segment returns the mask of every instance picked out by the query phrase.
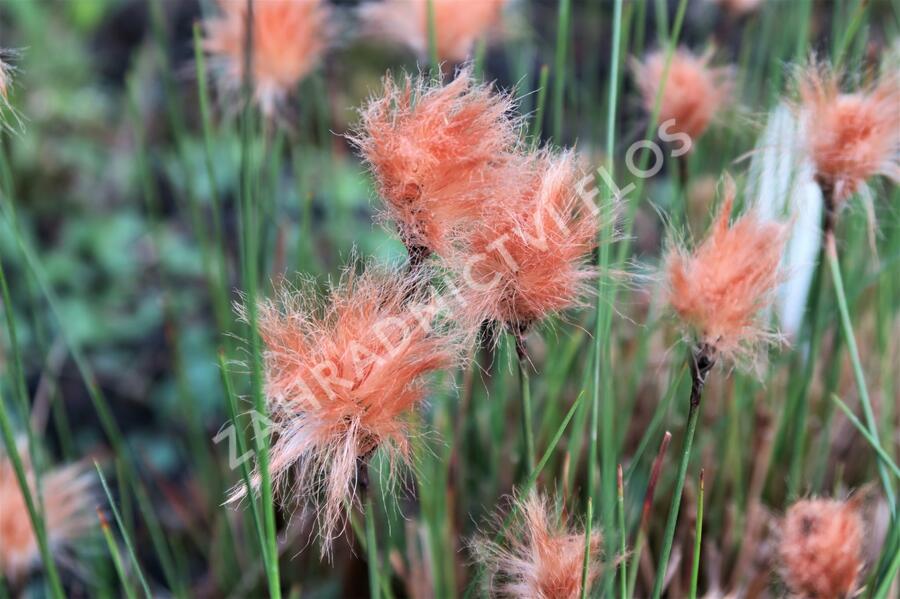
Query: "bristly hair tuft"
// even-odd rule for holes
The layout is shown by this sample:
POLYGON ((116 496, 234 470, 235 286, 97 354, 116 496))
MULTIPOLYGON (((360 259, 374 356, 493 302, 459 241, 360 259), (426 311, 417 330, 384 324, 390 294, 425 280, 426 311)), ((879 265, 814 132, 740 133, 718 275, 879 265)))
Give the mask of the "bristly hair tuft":
MULTIPOLYGON (((330 37, 329 21, 330 11, 325 0, 267 0, 253 3, 252 56, 252 76, 254 87, 254 97, 264 114, 271 117, 286 97, 305 76, 309 74, 322 57, 330 37)), ((234 93, 240 90, 243 83, 247 40, 247 0, 217 0, 222 13, 204 22, 204 48, 214 59, 212 66, 219 71, 222 87, 226 92, 234 93)))
MULTIPOLYGON (((274 436, 269 465, 277 496, 288 502, 304 499, 316 512, 323 553, 327 555, 346 518, 346 509, 357 504, 360 480, 374 451, 382 450, 392 468, 411 460, 412 413, 424 403, 429 392, 428 375, 455 366, 461 353, 458 333, 442 321, 424 284, 429 278, 424 270, 406 274, 396 268, 369 266, 361 273, 349 266, 337 284, 332 285, 323 299, 310 284, 297 289, 283 287, 277 299, 260 302, 258 313, 259 332, 264 345, 265 396, 274 436)), ((230 500, 239 500, 245 489, 237 487, 230 500)))
POLYGON ((883 175, 895 182, 900 182, 900 77, 896 73, 886 74, 876 83, 852 93, 843 93, 840 88, 841 75, 828 65, 812 61, 809 66, 799 71, 796 77, 800 100, 798 108, 806 136, 806 150, 815 167, 817 181, 835 205, 829 208, 838 209, 853 194, 864 187, 867 180, 876 175, 883 175))
POLYGON ((378 193, 384 202, 386 217, 396 223, 401 238, 411 251, 418 247, 442 256, 447 253, 454 234, 472 224, 481 216, 485 203, 503 190, 502 172, 498 167, 506 163, 519 143, 522 121, 514 116, 514 102, 510 95, 496 92, 491 85, 476 83, 470 68, 462 68, 450 84, 441 85, 421 76, 415 78, 408 76, 399 84, 389 74, 384 80, 382 93, 373 97, 361 111, 361 124, 350 137, 374 175, 378 193))
MULTIPOLYGON (((480 536, 473 541, 472 547, 476 557, 487 565, 489 586, 492 596, 505 598, 558 599, 576 599, 581 596, 582 577, 586 546, 585 532, 569 526, 557 516, 560 512, 548 498, 533 491, 527 497, 514 500, 515 522, 504 535, 507 541, 505 546, 480 536)), ((588 546, 588 590, 602 573, 602 536, 599 530, 593 529, 588 546)))
POLYGON ((762 347, 780 341, 780 336, 767 327, 765 310, 772 303, 776 289, 781 280, 780 264, 787 233, 787 226, 773 221, 765 221, 752 210, 731 223, 730 219, 736 192, 734 182, 729 177, 726 181, 725 199, 706 237, 692 252, 676 244, 670 248, 664 262, 667 285, 668 302, 697 343, 713 348, 717 355, 734 364, 751 369, 760 365, 762 347))
MULTIPOLYGON (((658 123, 665 124, 671 120, 666 130, 671 134, 685 134, 695 143, 711 123, 723 110, 733 94, 733 74, 730 68, 709 66, 712 54, 708 52, 698 56, 683 48, 679 48, 672 56, 659 104, 658 123)), ((651 52, 643 61, 632 61, 632 68, 637 85, 641 93, 644 108, 648 114, 653 114, 657 104, 657 97, 662 86, 666 60, 666 53, 662 51, 651 52)))
POLYGON ((555 152, 545 149, 519 155, 505 167, 505 188, 481 209, 481 225, 465 234, 448 261, 459 279, 458 286, 464 299, 458 316, 467 327, 477 326, 484 321, 496 322, 518 331, 567 309, 584 306, 598 272, 591 261, 602 219, 615 219, 614 210, 598 206, 594 200, 593 177, 587 176, 574 150, 555 152))
MULTIPOLYGON (((29 460, 27 451, 21 451, 30 492, 34 498, 39 487, 43 495, 43 515, 48 543, 55 559, 61 559, 77 540, 87 535, 96 523, 93 507, 98 503, 94 491, 94 479, 89 469, 83 463, 73 464, 44 472, 38 486, 35 472, 29 460)), ((42 562, 37 538, 33 529, 23 494, 10 459, 4 452, 0 452, 0 542, 0 573, 14 583, 20 582, 42 562)))
POLYGON ((851 596, 857 587, 863 564, 862 550, 864 534, 862 519, 853 503, 824 499, 812 499, 795 502, 788 510, 784 518, 778 551, 783 578, 791 591, 804 599, 840 599, 851 596))

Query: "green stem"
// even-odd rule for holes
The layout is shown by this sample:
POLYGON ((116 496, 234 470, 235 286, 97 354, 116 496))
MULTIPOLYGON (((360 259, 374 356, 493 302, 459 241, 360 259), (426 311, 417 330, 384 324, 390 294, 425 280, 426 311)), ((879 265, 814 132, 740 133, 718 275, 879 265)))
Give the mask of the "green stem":
POLYGON ((686 231, 690 231, 690 203, 688 194, 690 181, 690 159, 691 153, 687 153, 679 156, 675 159, 677 165, 678 179, 678 194, 682 210, 680 215, 673 206, 672 214, 674 223, 683 223, 686 231))
POLYGON ((2 292, 2 305, 6 320, 10 351, 12 355, 12 371, 14 395, 18 402, 18 407, 26 435, 28 450, 35 476, 36 493, 38 502, 38 510, 43 513, 43 496, 41 484, 42 458, 37 449, 37 444, 29 415, 31 411, 29 397, 21 354, 11 296, 1 258, 0 261, 0 292, 2 292))
POLYGON ((661 46, 665 43, 668 32, 668 9, 666 0, 656 0, 654 6, 657 25, 657 30, 658 40, 661 46))
POLYGON ((441 81, 443 76, 441 71, 440 58, 437 45, 437 25, 434 4, 434 0, 427 0, 426 4, 428 43, 428 53, 432 71, 432 75, 437 81, 441 81))
MULTIPOLYGON (((369 546, 366 531, 355 516, 355 514, 351 514, 349 518, 349 522, 354 535, 357 541, 363 548, 368 553, 369 546)), ((379 586, 380 592, 385 598, 392 599, 393 595, 390 586, 390 577, 383 577, 379 576, 379 586)), ((351 509, 348 503, 347 510, 351 509)))
MULTIPOLYGON (((225 313, 227 313, 227 296, 223 290, 227 288, 228 280, 226 258, 223 240, 223 229, 221 211, 221 196, 219 192, 215 172, 213 153, 213 129, 212 120, 209 108, 209 97, 204 55, 202 48, 202 38, 200 25, 195 23, 194 33, 195 59, 197 66, 198 94, 204 145, 205 165, 210 186, 213 227, 213 241, 216 249, 215 254, 219 264, 218 283, 214 300, 220 302, 225 301, 225 313)), ((220 322, 220 326, 227 324, 227 320, 223 318, 220 322)))
POLYGON ((100 523, 102 532, 113 562, 114 567, 118 577, 122 585, 123 592, 127 599, 135 599, 135 593, 128 581, 116 543, 109 526, 108 522, 103 514, 98 508, 97 513, 100 523))
POLYGON ((834 63, 836 68, 840 68, 843 63, 846 53, 856 34, 864 20, 865 14, 869 4, 868 0, 859 0, 853 14, 836 50, 834 63))
MULTIPOLYGON (((240 178, 241 222, 241 249, 243 282, 245 287, 248 319, 250 354, 250 378, 254 409, 260 416, 267 412, 262 386, 261 340, 257 324, 258 318, 258 216, 259 208, 253 194, 254 184, 257 180, 253 172, 258 170, 251 157, 251 129, 254 119, 252 91, 253 87, 252 76, 253 27, 247 27, 248 34, 244 50, 244 77, 242 93, 243 108, 241 120, 241 155, 240 178)), ((260 476, 260 503, 262 510, 267 549, 264 554, 269 593, 272 599, 280 599, 279 557, 271 474, 269 470, 269 432, 263 426, 255 427, 255 447, 260 476)), ((253 22, 253 1, 246 2, 248 24, 253 22)))
POLYGON ((120 513, 114 501, 106 480, 98 463, 94 461, 95 468, 116 523, 123 537, 130 558, 133 564, 140 585, 147 599, 152 599, 153 596, 138 560, 134 546, 120 513))
POLYGON ((224 354, 220 351, 218 355, 218 362, 226 398, 226 404, 238 451, 238 460, 240 464, 241 475, 245 486, 246 499, 250 505, 251 513, 263 555, 264 562, 268 562, 268 545, 266 539, 263 520, 259 513, 257 502, 254 492, 247 460, 243 459, 247 452, 246 441, 238 418, 237 405, 237 398, 226 366, 224 354))
POLYGON ((699 417, 702 392, 708 372, 715 363, 709 349, 704 346, 700 346, 694 350, 690 363, 692 378, 692 386, 686 433, 681 461, 671 502, 657 569, 657 574, 652 595, 653 599, 659 599, 661 595, 675 533, 685 481, 690 460, 693 441, 699 417))
POLYGON ((569 32, 569 25, 571 9, 571 0, 559 0, 559 7, 557 28, 553 100, 554 102, 553 134, 557 141, 560 141, 562 134, 563 110, 565 83, 567 47, 569 32))
POLYGON ((627 599, 628 594, 627 555, 627 532, 625 520, 624 501, 624 491, 623 470, 620 463, 617 469, 617 510, 619 535, 620 585, 620 599, 627 599))
POLYGON ((900 551, 898 551, 888 566, 887 573, 872 596, 875 599, 885 599, 888 595, 890 588, 900 569, 900 551))
POLYGON ((371 599, 379 599, 380 593, 380 588, 378 566, 378 558, 376 540, 374 512, 372 506, 371 497, 366 496, 365 505, 365 519, 366 541, 370 594, 371 599))
POLYGON ((900 469, 893 461, 884 449, 882 449, 876 438, 870 434, 848 406, 836 395, 832 394, 831 399, 840 409, 857 430, 869 443, 880 459, 882 464, 889 468, 896 477, 900 478, 900 469))
MULTIPOLYGON (((606 530, 611 531, 614 527, 616 442, 614 432, 615 410, 612 383, 612 361, 609 335, 612 319, 611 298, 614 293, 611 282, 606 278, 610 259, 610 246, 613 236, 613 222, 609 214, 601 213, 602 220, 598 238, 599 248, 597 263, 599 274, 595 319, 592 399, 590 421, 588 467, 586 493, 592 499, 595 495, 594 471, 596 466, 602 392, 603 430, 603 441, 601 450, 601 493, 602 519, 606 530)), ((610 178, 615 176, 614 155, 622 21, 622 0, 616 0, 614 9, 611 69, 606 136, 607 168, 610 178)), ((612 575, 604 575, 604 587, 608 595, 612 592, 613 579, 612 575)), ((613 537, 608 537, 606 545, 607 551, 614 551, 613 537)))
POLYGON ((21 458, 18 452, 14 436, 2 395, 0 395, 0 429, 9 459, 12 463, 20 491, 25 502, 28 515, 37 540, 39 550, 50 584, 53 597, 60 599, 65 597, 62 586, 49 544, 44 521, 37 509, 21 458))
POLYGON ((524 347, 524 340, 520 337, 516 337, 516 348, 518 359, 518 367, 520 387, 522 418, 522 426, 525 445, 525 458, 526 472, 530 473, 534 470, 535 450, 535 446, 533 430, 533 421, 531 399, 530 377, 527 371, 528 365, 528 359, 524 347))
POLYGON ((588 580, 590 565, 590 551, 592 532, 593 506, 593 498, 589 496, 587 500, 585 533, 584 550, 581 583, 581 590, 580 599, 586 599, 589 589, 588 580))
POLYGON ((535 148, 540 144, 541 133, 546 101, 547 89, 547 85, 549 74, 549 68, 546 64, 541 66, 539 77, 539 81, 537 93, 536 107, 529 136, 531 139, 532 147, 535 148))
POLYGON ((635 593, 637 574, 639 569, 640 559, 646 539, 646 536, 643 530, 639 528, 637 532, 637 535, 634 547, 630 561, 632 562, 632 567, 629 572, 628 588, 627 593, 627 598, 633 598, 635 593))
POLYGON ((483 78, 484 72, 484 66, 487 50, 487 39, 483 34, 476 43, 473 60, 473 75, 478 79, 483 78))
MULTIPOLYGON (((2 295, 3 308, 6 318, 7 329, 12 356, 12 374, 14 381, 13 385, 22 415, 26 420, 29 412, 29 401, 17 332, 11 297, 2 261, 0 259, 0 291, 2 295)), ((30 434, 30 427, 26 427, 30 434)))
POLYGON ((696 599, 697 593, 698 579, 701 550, 704 504, 704 472, 701 468, 699 480, 697 515, 695 534, 695 541, 691 574, 690 595, 690 599, 696 599))
MULTIPOLYGON (((841 324, 853 368, 854 376, 867 426, 875 447, 882 449, 877 426, 869 395, 853 330, 846 298, 840 266, 838 260, 833 229, 828 229, 825 234, 825 252, 831 272, 837 298, 841 324)), ((888 501, 892 516, 896 517, 896 502, 894 490, 885 465, 879 461, 878 468, 880 477, 888 501)))

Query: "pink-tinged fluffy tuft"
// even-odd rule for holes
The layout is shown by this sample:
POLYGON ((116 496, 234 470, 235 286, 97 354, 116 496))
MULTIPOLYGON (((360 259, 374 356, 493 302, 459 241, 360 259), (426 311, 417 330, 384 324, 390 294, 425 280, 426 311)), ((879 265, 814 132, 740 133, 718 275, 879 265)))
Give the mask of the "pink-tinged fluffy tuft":
MULTIPOLYGON (((93 478, 87 469, 81 465, 71 465, 44 473, 41 481, 46 530, 51 551, 58 557, 75 542, 90 531, 96 521, 93 509, 95 498, 93 492, 93 478)), ((41 564, 41 556, 23 495, 11 461, 6 454, 0 454, 0 571, 6 578, 15 583, 23 580, 31 570, 41 564)), ((33 470, 26 461, 26 475, 33 498, 36 489, 33 470)))
POLYGON ((502 191, 506 183, 497 167, 507 161, 509 154, 518 145, 520 125, 512 116, 513 102, 509 96, 495 92, 490 86, 475 84, 469 69, 459 71, 454 81, 441 87, 423 78, 413 80, 408 76, 402 86, 385 77, 383 94, 373 98, 361 112, 361 124, 352 139, 374 174, 379 195, 383 198, 388 218, 396 222, 401 237, 409 249, 422 248, 440 255, 446 254, 453 235, 460 229, 471 225, 479 218, 485 202, 502 191))
POLYGON ((279 496, 291 501, 292 480, 317 514, 325 554, 344 520, 345 506, 356 502, 356 470, 377 448, 387 452, 391 465, 406 462, 410 456, 409 440, 410 413, 422 404, 428 394, 427 375, 453 366, 458 352, 454 335, 439 327, 432 312, 421 310, 420 291, 424 273, 414 280, 395 270, 369 268, 361 275, 348 270, 324 298, 318 299, 312 285, 300 290, 284 289, 279 299, 259 304, 259 330, 264 346, 265 391, 269 416, 273 422, 275 437, 270 456, 270 470, 279 496))
POLYGON ((735 193, 734 184, 729 179, 724 202, 705 240, 691 253, 680 247, 672 247, 665 261, 669 303, 685 325, 691 330, 697 343, 707 345, 724 359, 752 365, 762 346, 779 339, 775 333, 766 329, 764 310, 771 304, 775 290, 780 281, 780 262, 786 238, 786 227, 781 223, 763 220, 752 211, 729 225, 735 193))
POLYGON ((869 178, 881 174, 896 182, 900 182, 900 75, 884 76, 877 84, 854 93, 841 93, 838 75, 826 67, 814 65, 801 74, 799 84, 801 104, 800 111, 805 125, 807 150, 815 166, 817 182, 831 193, 836 208, 864 185, 869 178))
MULTIPOLYGON (((460 63, 469 58, 476 42, 499 24, 507 0, 433 0, 434 18, 436 33, 436 49, 440 59, 460 63)), ((428 23, 427 0, 384 0, 365 4, 361 7, 361 17, 367 34, 385 38, 393 42, 405 45, 415 52, 421 60, 428 59, 428 23)))
MULTIPOLYGON (((506 547, 485 539, 479 539, 474 542, 474 549, 478 557, 486 562, 489 573, 492 596, 498 597, 540 599, 576 599, 581 596, 582 571, 585 554, 585 533, 567 526, 564 522, 558 522, 555 516, 558 512, 547 498, 533 492, 525 499, 517 502, 516 523, 505 536, 510 546, 506 547)), ((593 530, 590 541, 587 584, 589 589, 601 574, 602 537, 599 530, 593 530)))
MULTIPOLYGON (((711 53, 698 56, 680 47, 672 56, 667 79, 660 102, 658 123, 662 124, 674 119, 674 124, 668 125, 666 131, 672 134, 680 133, 688 135, 694 142, 703 134, 711 122, 731 99, 733 84, 729 68, 714 68, 709 65, 711 53)), ((658 92, 662 84, 666 59, 665 52, 657 51, 648 55, 643 62, 634 62, 633 69, 637 85, 641 93, 645 110, 651 115, 656 105, 658 92)))
MULTIPOLYGON (((252 63, 255 98, 265 113, 271 115, 282 100, 316 65, 326 48, 329 11, 327 3, 322 0, 266 0, 253 2, 252 63)), ((240 89, 243 80, 246 42, 247 2, 243 0, 218 0, 223 14, 206 22, 204 46, 207 52, 221 60, 224 86, 232 90, 240 89)))
POLYGON ((545 150, 518 157, 506 167, 503 178, 507 187, 483 209, 481 225, 468 234, 450 261, 460 278, 459 286, 463 300, 460 310, 460 318, 468 327, 475 327, 486 320, 508 325, 515 329, 522 330, 554 313, 581 305, 590 288, 589 282, 596 274, 590 263, 591 252, 596 247, 600 213, 590 197, 584 194, 583 172, 574 153, 570 151, 557 154, 545 150))
POLYGON ((779 547, 779 553, 784 579, 791 591, 806 599, 842 599, 850 596, 856 589, 863 562, 862 556, 863 526, 861 518, 853 504, 832 500, 814 499, 798 501, 789 508, 784 519, 779 547))

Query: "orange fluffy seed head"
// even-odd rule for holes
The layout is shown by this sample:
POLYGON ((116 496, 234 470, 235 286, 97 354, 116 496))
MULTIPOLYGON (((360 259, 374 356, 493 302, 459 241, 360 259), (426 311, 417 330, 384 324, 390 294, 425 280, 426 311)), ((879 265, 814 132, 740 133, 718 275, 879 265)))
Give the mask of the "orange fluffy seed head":
POLYGON ((848 503, 832 500, 814 499, 798 501, 789 508, 784 519, 779 547, 779 553, 784 579, 791 591, 806 599, 843 599, 855 591, 862 566, 863 523, 856 508, 848 503))
MULTIPOLYGON (((459 63, 464 61, 471 55, 475 42, 499 24, 507 0, 481 0, 474 2, 467 0, 432 0, 433 4, 437 51, 439 59, 459 63)), ((365 4, 361 7, 361 15, 366 33, 408 46, 423 60, 428 58, 428 0, 384 0, 365 4)))
POLYGON ((391 464, 406 462, 410 455, 408 438, 411 412, 423 403, 428 393, 427 375, 452 366, 458 353, 456 338, 435 321, 434 312, 421 307, 422 272, 415 281, 394 270, 369 268, 361 275, 349 269, 323 300, 317 299, 312 286, 299 290, 284 289, 279 300, 263 302, 259 307, 259 330, 264 346, 265 391, 268 411, 277 437, 271 450, 270 469, 278 495, 290 500, 291 478, 317 513, 325 554, 343 521, 346 505, 356 501, 356 469, 377 449, 387 452, 391 464))
MULTIPOLYGON (((704 133, 710 123, 720 112, 731 97, 733 84, 730 70, 726 68, 714 68, 709 65, 711 54, 697 56, 681 47, 672 56, 667 78, 660 101, 658 121, 661 125, 671 121, 666 130, 670 133, 684 133, 695 141, 704 133)), ((643 62, 633 62, 633 69, 637 85, 640 90, 645 110, 651 115, 654 111, 659 90, 663 83, 666 59, 665 52, 652 52, 643 62)))
POLYGON ((496 167, 504 162, 519 140, 520 122, 512 117, 513 101, 509 96, 495 92, 490 86, 475 84, 469 69, 459 72, 451 83, 441 86, 422 78, 414 80, 409 77, 400 86, 389 77, 384 79, 384 93, 371 99, 361 113, 361 123, 351 138, 374 175, 378 192, 385 204, 387 217, 396 223, 403 241, 410 248, 418 246, 441 255, 446 253, 454 233, 477 219, 486 201, 501 191, 505 183, 496 167))
POLYGON ((815 167, 817 180, 823 188, 829 190, 837 207, 863 186, 869 178, 880 174, 900 183, 900 79, 897 75, 887 76, 870 88, 852 93, 840 93, 839 75, 824 66, 813 65, 799 76, 800 111, 805 127, 807 151, 815 167))
MULTIPOLYGON (((59 556, 77 540, 89 532, 95 521, 92 510, 95 501, 92 476, 87 469, 78 464, 43 473, 40 487, 43 493, 43 505, 46 530, 49 544, 54 555, 59 556)), ((11 461, 7 455, 0 453, 0 573, 14 583, 22 580, 30 571, 41 563, 41 556, 23 495, 11 461)), ((25 462, 26 476, 33 497, 36 492, 35 475, 29 463, 25 462)), ((24 460, 28 453, 20 452, 24 460)))
MULTIPOLYGON (((477 539, 474 543, 474 552, 487 563, 491 589, 495 596, 512 598, 527 597, 533 599, 575 599, 581 596, 582 573, 585 554, 585 533, 558 521, 555 516, 558 512, 549 499, 534 492, 516 503, 516 522, 506 536, 510 546, 505 547, 485 539, 477 539)), ((587 583, 589 589, 601 574, 602 537, 599 530, 593 530, 589 545, 589 565, 587 583)))
POLYGON ((463 300, 460 309, 460 318, 467 326, 476 327, 485 320, 505 324, 521 330, 551 314, 581 305, 590 288, 589 282, 597 273, 590 263, 591 252, 596 246, 601 212, 593 201, 575 154, 570 151, 556 154, 545 150, 517 158, 505 167, 506 188, 484 208, 481 225, 467 235, 450 260, 460 279, 458 284, 463 300))
MULTIPOLYGON (((324 0, 266 0, 253 2, 252 57, 252 71, 255 98, 265 113, 271 115, 281 100, 312 70, 323 54, 327 41, 328 8, 324 0)), ((224 86, 232 91, 239 89, 243 80, 247 39, 247 2, 243 0, 218 0, 223 14, 206 22, 204 48, 219 62, 224 86)))
POLYGON ((786 238, 786 227, 780 223, 763 221, 752 211, 729 225, 735 192, 734 185, 729 179, 724 202, 705 240, 692 253, 676 246, 670 250, 665 260, 669 302, 683 323, 692 333, 696 342, 707 345, 723 358, 746 365, 753 364, 761 346, 776 341, 779 336, 767 330, 762 311, 771 304, 775 290, 780 280, 780 262, 786 238))

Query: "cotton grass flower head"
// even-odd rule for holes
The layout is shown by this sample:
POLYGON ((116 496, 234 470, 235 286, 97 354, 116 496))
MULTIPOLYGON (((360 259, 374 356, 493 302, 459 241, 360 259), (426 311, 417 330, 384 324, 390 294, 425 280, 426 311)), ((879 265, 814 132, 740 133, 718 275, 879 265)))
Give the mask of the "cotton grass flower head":
MULTIPOLYGON (((507 0, 432 0, 434 16, 436 49, 439 59, 459 63, 469 58, 476 42, 499 25, 507 0)), ((359 9, 365 32, 369 35, 381 37, 408 47, 422 60, 428 59, 429 43, 428 0, 384 0, 365 4, 359 9)))
POLYGON ((856 590, 863 565, 862 550, 864 533, 862 520, 854 503, 823 499, 799 500, 789 508, 784 519, 779 547, 779 554, 784 580, 792 592, 805 599, 842 599, 850 596, 856 590))
MULTIPOLYGON (((253 2, 252 17, 252 77, 254 85, 254 96, 264 113, 271 116, 279 104, 290 92, 318 63, 327 45, 329 9, 325 0, 264 0, 253 2)), ((221 70, 223 88, 233 92, 240 89, 244 77, 245 55, 248 38, 247 24, 248 18, 246 0, 218 0, 222 15, 210 19, 205 25, 204 47, 218 62, 213 64, 221 70)))
MULTIPOLYGON (((43 494, 43 507, 47 538, 52 553, 58 559, 80 539, 87 535, 93 527, 96 520, 93 510, 95 499, 93 492, 93 479, 88 469, 82 465, 71 465, 46 472, 42 475, 40 487, 43 494)), ((10 458, 5 453, 0 453, 0 573, 14 584, 20 582, 41 563, 41 555, 23 495, 10 458)), ((35 500, 37 488, 34 471, 27 459, 27 452, 20 452, 23 459, 30 491, 35 500)))
POLYGON ((586 188, 585 174, 574 151, 553 152, 545 149, 518 158, 508 166, 504 179, 508 187, 483 208, 481 224, 468 234, 449 262, 459 275, 462 298, 459 317, 469 328, 488 321, 506 325, 515 333, 521 334, 533 324, 566 309, 582 306, 591 289, 590 282, 597 274, 590 262, 602 216, 612 218, 612 212, 603 215, 586 188))
MULTIPOLYGON (((352 506, 357 502, 358 472, 364 478, 367 460, 377 448, 385 452, 391 467, 410 460, 411 414, 425 402, 429 389, 427 375, 453 366, 458 353, 454 333, 436 322, 433 311, 421 310, 423 272, 405 276, 395 269, 369 267, 361 275, 349 269, 321 300, 310 285, 300 289, 283 289, 278 299, 261 302, 258 314, 259 332, 264 345, 265 396, 275 438, 270 455, 270 470, 277 494, 290 501, 296 492, 314 508, 325 554, 344 520, 345 504, 352 506)), ((243 494, 238 490, 233 499, 243 494)))
POLYGON ((835 211, 854 193, 863 188, 867 180, 877 175, 883 175, 895 182, 900 182, 900 75, 894 73, 883 76, 877 83, 852 93, 842 93, 840 87, 840 75, 826 65, 813 64, 799 74, 798 83, 800 98, 799 109, 806 136, 806 149, 815 167, 816 179, 823 191, 827 209, 835 211))
POLYGON ((480 216, 485 202, 502 191, 507 184, 497 166, 505 163, 518 144, 521 122, 512 115, 513 101, 508 95, 496 92, 490 85, 476 84, 469 68, 460 70, 454 80, 445 86, 421 77, 414 79, 408 75, 401 84, 386 76, 382 93, 373 97, 361 111, 361 123, 351 137, 374 176, 378 193, 384 202, 385 216, 396 224, 401 238, 411 253, 445 255, 457 230, 472 225, 480 216))
POLYGON ((756 364, 762 346, 776 342, 780 338, 776 333, 767 329, 765 311, 772 303, 777 286, 781 280, 780 267, 781 257, 786 238, 786 225, 772 221, 764 221, 752 210, 729 224, 736 192, 733 181, 726 179, 724 201, 705 239, 691 252, 676 244, 670 248, 664 262, 667 281, 668 301, 693 338, 696 345, 712 351, 713 355, 744 366, 756 364))
MULTIPOLYGON (((585 532, 568 525, 557 517, 558 511, 551 500, 533 491, 527 498, 515 501, 516 522, 505 535, 508 546, 481 538, 474 541, 473 548, 478 558, 487 564, 492 595, 498 597, 540 599, 576 599, 581 596, 582 573, 585 554, 585 532)), ((588 590, 599 577, 602 570, 601 554, 603 541, 601 531, 594 529, 590 538, 588 559, 589 563, 587 581, 588 590)))
MULTIPOLYGON (((668 73, 660 100, 658 122, 663 125, 672 120, 666 130, 672 134, 685 134, 695 141, 703 134, 709 125, 720 113, 732 96, 733 80, 731 69, 710 66, 712 52, 698 56, 683 48, 679 48, 672 55, 668 73)), ((663 50, 650 53, 642 62, 634 61, 632 66, 636 82, 642 97, 643 105, 648 114, 653 114, 665 70, 666 54, 663 50)))

